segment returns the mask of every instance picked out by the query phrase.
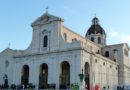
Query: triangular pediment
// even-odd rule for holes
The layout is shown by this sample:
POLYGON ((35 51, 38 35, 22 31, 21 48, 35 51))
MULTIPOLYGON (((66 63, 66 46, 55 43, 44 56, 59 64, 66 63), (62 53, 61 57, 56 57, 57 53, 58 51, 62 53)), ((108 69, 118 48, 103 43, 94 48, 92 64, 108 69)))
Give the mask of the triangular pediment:
POLYGON ((53 21, 62 21, 63 23, 63 19, 59 17, 46 13, 44 14, 33 22, 32 25, 33 26, 38 25, 47 24, 53 21))

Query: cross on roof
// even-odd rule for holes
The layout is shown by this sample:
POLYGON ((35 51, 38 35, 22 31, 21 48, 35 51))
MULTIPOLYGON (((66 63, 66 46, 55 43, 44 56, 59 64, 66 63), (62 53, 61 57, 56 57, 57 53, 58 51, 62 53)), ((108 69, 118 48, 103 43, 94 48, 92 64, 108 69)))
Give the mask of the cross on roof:
POLYGON ((96 14, 95 12, 95 16, 96 18, 96 14))
POLYGON ((7 48, 10 48, 10 44, 9 42, 7 48))
POLYGON ((48 13, 48 9, 49 9, 47 5, 46 9, 46 13, 48 13))

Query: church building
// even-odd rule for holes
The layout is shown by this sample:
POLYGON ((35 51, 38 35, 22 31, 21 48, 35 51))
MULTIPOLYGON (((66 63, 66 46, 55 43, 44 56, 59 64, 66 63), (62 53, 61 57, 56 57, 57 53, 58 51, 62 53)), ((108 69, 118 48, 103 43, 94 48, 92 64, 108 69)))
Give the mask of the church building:
POLYGON ((99 20, 96 16, 92 19, 92 23, 86 32, 85 36, 82 36, 67 27, 63 25, 64 20, 62 18, 52 15, 46 11, 42 16, 38 17, 31 25, 33 31, 32 40, 30 44, 27 49, 23 50, 14 50, 7 48, 0 53, 0 84, 6 83, 9 85, 15 84, 16 85, 25 85, 32 84, 42 89, 47 89, 49 85, 54 85, 56 89, 65 89, 70 88, 72 84, 77 84, 79 87, 84 86, 89 90, 92 87, 99 86, 100 90, 104 89, 111 90, 113 89, 114 85, 126 85, 130 84, 130 74, 129 51, 129 47, 127 43, 123 43, 111 45, 106 45, 106 35, 107 35, 105 31, 100 24, 99 20))

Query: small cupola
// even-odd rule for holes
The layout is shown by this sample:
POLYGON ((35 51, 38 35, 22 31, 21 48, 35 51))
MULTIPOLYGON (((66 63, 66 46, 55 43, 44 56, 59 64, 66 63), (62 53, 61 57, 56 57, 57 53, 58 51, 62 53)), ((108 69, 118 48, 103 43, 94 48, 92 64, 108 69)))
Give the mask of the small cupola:
POLYGON ((101 45, 105 45, 106 43, 106 35, 105 30, 101 27, 99 23, 99 19, 96 17, 95 16, 92 20, 92 24, 89 29, 88 29, 86 34, 85 37, 89 39, 93 42, 97 43, 101 45))
POLYGON ((95 25, 99 23, 99 19, 96 17, 95 16, 92 20, 92 24, 95 25))
POLYGON ((92 20, 92 25, 91 26, 87 31, 86 36, 92 34, 98 34, 98 33, 102 35, 106 33, 105 32, 104 29, 100 26, 99 21, 100 20, 96 17, 95 16, 92 20))

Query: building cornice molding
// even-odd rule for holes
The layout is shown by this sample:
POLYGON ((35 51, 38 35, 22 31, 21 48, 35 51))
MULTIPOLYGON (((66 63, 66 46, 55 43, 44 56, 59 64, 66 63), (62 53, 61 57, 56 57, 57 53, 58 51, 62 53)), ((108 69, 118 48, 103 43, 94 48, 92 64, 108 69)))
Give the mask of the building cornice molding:
POLYGON ((78 50, 81 50, 81 47, 77 47, 77 48, 62 50, 57 50, 53 51, 49 52, 51 51, 45 52, 41 52, 28 54, 18 55, 14 55, 13 58, 19 58, 33 56, 40 55, 44 55, 56 53, 66 52, 78 50))

